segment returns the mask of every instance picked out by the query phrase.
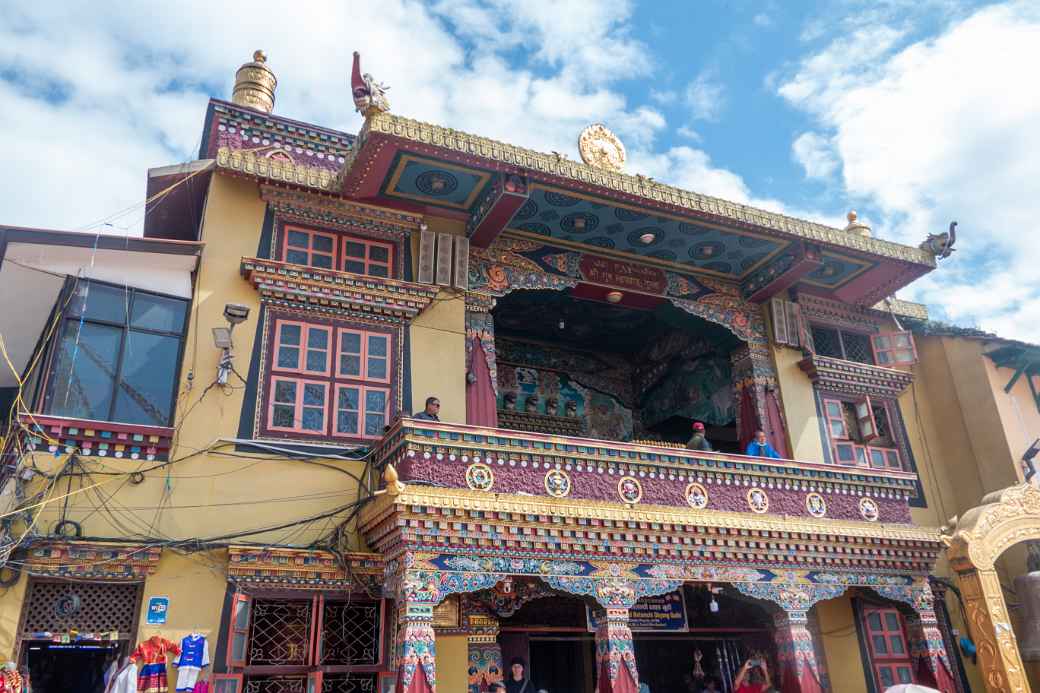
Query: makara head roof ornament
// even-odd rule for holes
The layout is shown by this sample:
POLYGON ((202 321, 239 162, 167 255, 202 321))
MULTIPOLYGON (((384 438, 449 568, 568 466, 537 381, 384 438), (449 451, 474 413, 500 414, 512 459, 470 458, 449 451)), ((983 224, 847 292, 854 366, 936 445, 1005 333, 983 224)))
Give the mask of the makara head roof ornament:
POLYGON ((926 239, 918 246, 922 249, 932 254, 938 259, 944 259, 950 256, 955 249, 954 245, 956 241, 956 227, 958 223, 956 221, 952 221, 949 226, 949 231, 939 234, 929 234, 926 239))
POLYGON ((361 72, 360 63, 360 55, 356 50, 353 54, 353 65, 351 79, 352 94, 356 110, 366 118, 379 113, 388 112, 391 108, 385 92, 390 88, 386 85, 375 81, 371 74, 361 72))
POLYGON ((622 171, 626 160, 626 152, 624 146, 618 137, 602 123, 597 123, 588 126, 581 132, 578 143, 580 156, 585 164, 598 168, 616 172, 622 171))

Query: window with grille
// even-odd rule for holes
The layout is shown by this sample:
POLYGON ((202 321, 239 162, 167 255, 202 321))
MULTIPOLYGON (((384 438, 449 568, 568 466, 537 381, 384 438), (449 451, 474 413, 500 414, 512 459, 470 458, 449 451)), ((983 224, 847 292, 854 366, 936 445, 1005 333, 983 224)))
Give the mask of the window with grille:
POLYGON ((287 224, 283 230, 281 248, 282 261, 324 269, 332 269, 378 277, 389 278, 394 277, 394 243, 370 239, 337 232, 323 231, 287 224))
POLYGON ((370 440, 380 437, 389 418, 392 398, 393 352, 393 336, 388 332, 327 322, 311 322, 274 316, 272 320, 269 368, 265 390, 264 429, 277 435, 304 438, 340 438, 370 440))
POLYGON ((384 602, 365 599, 327 599, 322 595, 311 595, 296 599, 255 597, 240 593, 233 596, 228 636, 227 664, 231 671, 227 676, 230 693, 242 691, 260 693, 292 691, 302 682, 305 691, 328 691, 332 693, 374 690, 377 672, 384 663, 382 640, 384 613, 384 602))
POLYGON ((812 325, 811 329, 815 353, 824 356, 873 365, 875 362, 870 335, 817 325, 812 325))
POLYGON ((822 397, 822 406, 827 434, 835 463, 853 466, 868 466, 880 469, 903 470, 904 466, 898 443, 894 437, 890 409, 895 404, 864 397, 854 400, 847 400, 832 396, 822 397))
POLYGON ((865 607, 862 611, 861 618, 872 668, 879 690, 886 690, 891 686, 914 683, 912 662, 902 616, 897 609, 887 608, 865 607))
POLYGON ((101 633, 118 632, 123 639, 132 638, 136 630, 136 618, 141 592, 141 585, 131 583, 50 582, 35 580, 30 581, 24 608, 22 624, 22 636, 31 639, 34 633, 65 633, 74 629, 82 632, 101 633))

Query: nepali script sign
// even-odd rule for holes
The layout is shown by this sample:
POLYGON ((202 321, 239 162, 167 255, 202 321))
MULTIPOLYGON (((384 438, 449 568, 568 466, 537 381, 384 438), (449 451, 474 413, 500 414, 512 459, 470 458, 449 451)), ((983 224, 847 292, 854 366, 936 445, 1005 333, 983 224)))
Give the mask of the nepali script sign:
POLYGON ((632 290, 655 295, 665 295, 668 285, 666 276, 663 271, 655 267, 618 261, 607 258, 590 255, 582 255, 579 266, 582 278, 587 281, 603 285, 632 290))
MULTIPOLYGON (((685 602, 682 590, 664 595, 641 598, 629 611, 629 627, 634 632, 683 632, 688 631, 685 602)), ((595 614, 591 608, 587 606, 587 616, 588 630, 594 633, 601 620, 606 615, 601 611, 595 614)))

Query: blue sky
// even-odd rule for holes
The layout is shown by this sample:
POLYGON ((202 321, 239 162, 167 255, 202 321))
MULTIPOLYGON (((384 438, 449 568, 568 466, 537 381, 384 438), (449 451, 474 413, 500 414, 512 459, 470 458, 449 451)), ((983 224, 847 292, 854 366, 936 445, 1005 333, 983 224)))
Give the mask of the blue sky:
POLYGON ((365 70, 388 84, 394 112, 544 151, 562 151, 576 158, 576 135, 587 123, 603 121, 620 135, 629 151, 628 170, 689 189, 841 227, 851 207, 883 238, 914 244, 956 219, 960 222, 959 252, 900 296, 928 303, 935 317, 995 331, 1004 336, 1040 342, 1040 239, 1033 227, 1040 216, 1040 101, 1035 92, 1035 66, 1040 64, 1040 5, 1034 2, 979 3, 933 0, 872 2, 626 2, 622 0, 354 1, 346 3, 4 3, 0 10, 0 118, 5 134, 5 165, 0 173, 4 224, 91 230, 103 219, 109 232, 139 234, 146 168, 188 160, 197 149, 207 97, 228 97, 234 70, 261 46, 279 78, 276 114, 350 131, 360 129, 347 86, 351 51, 362 51, 365 70))

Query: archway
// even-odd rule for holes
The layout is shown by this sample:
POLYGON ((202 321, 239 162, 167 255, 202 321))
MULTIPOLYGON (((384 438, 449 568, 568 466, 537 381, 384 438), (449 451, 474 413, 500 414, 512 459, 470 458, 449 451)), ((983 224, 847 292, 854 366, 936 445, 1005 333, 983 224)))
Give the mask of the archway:
POLYGON ((992 692, 1023 693, 1031 690, 1026 675, 995 566, 996 560, 1010 547, 1025 541, 1040 539, 1040 489, 1025 483, 991 493, 984 497, 981 504, 965 513, 944 537, 951 566, 956 573, 966 607, 969 628, 976 644, 980 667, 987 690, 992 692))

